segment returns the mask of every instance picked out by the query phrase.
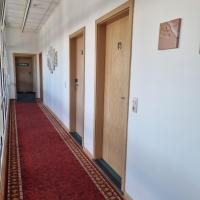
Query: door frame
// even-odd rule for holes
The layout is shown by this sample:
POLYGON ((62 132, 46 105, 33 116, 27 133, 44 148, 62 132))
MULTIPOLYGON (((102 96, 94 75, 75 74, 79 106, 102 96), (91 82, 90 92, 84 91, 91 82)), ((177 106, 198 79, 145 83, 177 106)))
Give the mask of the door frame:
POLYGON ((42 53, 43 52, 39 53, 39 73, 40 75, 39 74, 40 78, 40 99, 43 103, 43 54, 42 53))
MULTIPOLYGON (((84 89, 83 94, 84 92, 83 103, 84 107, 83 108, 83 126, 84 128, 85 116, 85 26, 77 31, 69 35, 69 72, 70 90, 70 96, 69 100, 70 110, 70 125, 69 130, 71 133, 73 125, 71 124, 76 123, 73 121, 75 117, 74 118, 75 112, 74 110, 76 106, 75 98, 76 100, 75 93, 73 88, 74 82, 74 71, 75 67, 74 56, 73 50, 74 52, 74 41, 79 37, 82 35, 83 35, 84 55, 84 70, 83 87, 84 89)), ((83 130, 82 145, 84 148, 84 132, 83 130)))
MULTIPOLYGON (((129 59, 129 83, 128 87, 129 91, 129 97, 130 95, 130 74, 131 70, 132 48, 132 36, 133 22, 133 18, 134 0, 128 0, 128 1, 110 12, 100 18, 96 20, 96 64, 95 79, 96 77, 95 84, 95 110, 94 133, 94 159, 102 159, 103 137, 104 103, 104 98, 105 76, 105 63, 106 29, 106 24, 121 18, 125 16, 129 16, 129 31, 127 35, 129 41, 128 44, 130 44, 130 51, 128 61, 129 59)), ((125 192, 126 167, 127 145, 127 140, 128 118, 128 111, 127 109, 126 132, 126 144, 124 148, 123 172, 121 179, 122 179, 121 190, 123 192, 125 192)), ((128 108, 129 106, 129 99, 128 101, 128 108)))
POLYGON ((33 70, 32 68, 33 72, 33 90, 36 90, 35 92, 37 97, 38 90, 37 92, 37 89, 38 84, 37 81, 38 83, 37 78, 37 61, 36 56, 37 56, 36 54, 22 53, 13 53, 13 67, 14 81, 15 95, 15 99, 17 99, 17 90, 16 75, 17 75, 16 72, 16 58, 19 57, 32 57, 33 63, 33 70))

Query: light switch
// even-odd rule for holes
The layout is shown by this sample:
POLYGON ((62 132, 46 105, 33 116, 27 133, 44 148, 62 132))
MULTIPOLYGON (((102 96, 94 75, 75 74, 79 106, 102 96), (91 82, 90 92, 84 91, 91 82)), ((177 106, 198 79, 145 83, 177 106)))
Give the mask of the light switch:
POLYGON ((138 111, 138 99, 139 98, 135 97, 133 99, 133 104, 132 109, 134 113, 137 113, 138 111))

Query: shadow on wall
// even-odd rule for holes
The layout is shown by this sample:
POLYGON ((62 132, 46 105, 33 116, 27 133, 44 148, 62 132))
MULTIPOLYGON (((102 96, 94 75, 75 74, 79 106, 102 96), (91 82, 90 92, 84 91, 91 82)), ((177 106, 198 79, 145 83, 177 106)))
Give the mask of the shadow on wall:
MULTIPOLYGON (((44 29, 42 33, 42 38, 46 38, 44 41, 45 41, 42 45, 42 49, 47 48, 49 45, 49 40, 56 42, 58 41, 60 37, 64 34, 71 28, 73 28, 73 26, 77 25, 77 22, 81 22, 89 18, 90 15, 95 14, 99 11, 106 7, 109 7, 109 2, 106 0, 100 0, 86 1, 81 1, 81 5, 79 0, 74 0, 76 1, 62 1, 58 7, 53 14, 53 18, 51 15, 51 17, 44 26, 44 29), (47 26, 48 27, 50 23, 52 27, 56 27, 58 28, 52 30, 52 32, 48 32, 49 37, 47 39, 46 35, 45 27, 47 26), (67 16, 66 18, 66 14, 67 12, 67 16), (59 25, 58 27, 58 23, 59 21, 59 25)), ((116 7, 125 2, 127 1, 122 1, 117 4, 116 3, 116 7)), ((110 4, 113 4, 113 1, 111 1, 110 4)))
POLYGON ((69 127, 70 115, 69 116, 70 110, 69 112, 68 106, 66 109, 66 105, 67 104, 63 105, 62 97, 61 99, 59 93, 61 91, 57 90, 58 94, 57 92, 53 97, 52 94, 52 93, 47 90, 46 91, 44 86, 44 91, 45 93, 43 101, 44 105, 54 112, 57 117, 64 123, 66 127, 69 127), (64 107, 66 111, 67 112, 63 112, 63 109, 64 107), (56 107, 56 110, 55 107, 55 105, 59 105, 59 107, 56 107))

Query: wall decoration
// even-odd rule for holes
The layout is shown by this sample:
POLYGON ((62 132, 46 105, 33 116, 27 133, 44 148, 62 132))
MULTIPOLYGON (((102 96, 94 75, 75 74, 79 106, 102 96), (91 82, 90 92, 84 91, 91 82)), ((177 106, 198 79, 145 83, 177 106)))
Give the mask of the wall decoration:
POLYGON ((161 50, 174 49, 179 47, 179 41, 181 25, 181 18, 177 19, 163 23, 160 24, 160 31, 159 42, 158 49, 161 50))
POLYGON ((50 47, 48 51, 47 58, 47 64, 49 69, 52 74, 53 72, 57 66, 58 64, 58 58, 57 51, 52 47, 50 47))

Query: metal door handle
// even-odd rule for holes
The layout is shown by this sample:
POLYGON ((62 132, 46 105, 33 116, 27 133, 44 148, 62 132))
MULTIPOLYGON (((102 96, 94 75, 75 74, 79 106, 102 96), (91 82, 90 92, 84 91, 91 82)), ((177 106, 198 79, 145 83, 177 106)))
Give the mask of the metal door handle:
POLYGON ((127 99, 125 97, 121 97, 122 101, 123 100, 127 99))

